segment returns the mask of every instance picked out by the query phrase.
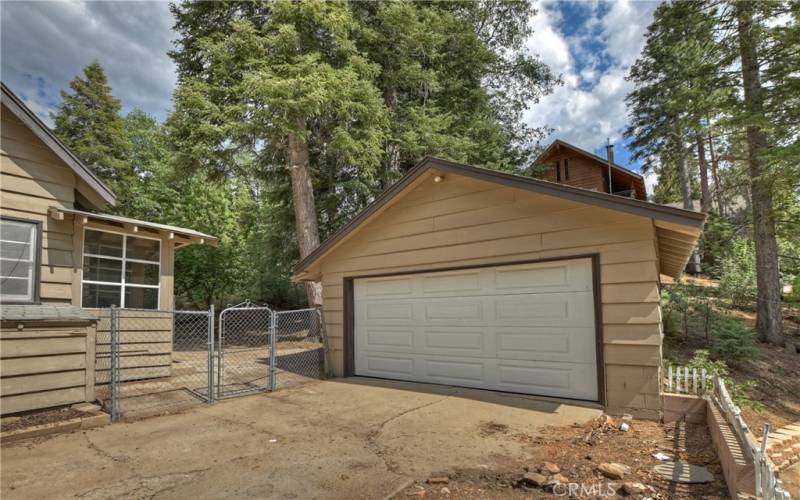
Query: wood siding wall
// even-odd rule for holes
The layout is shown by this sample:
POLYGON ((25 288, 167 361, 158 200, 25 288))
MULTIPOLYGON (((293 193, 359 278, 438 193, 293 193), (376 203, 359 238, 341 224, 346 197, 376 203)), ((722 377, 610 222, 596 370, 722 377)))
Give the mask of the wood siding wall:
POLYGON ((658 418, 661 407, 658 380, 661 357, 661 327, 655 233, 650 219, 514 189, 459 176, 447 176, 442 184, 435 184, 429 176, 396 203, 369 222, 362 230, 322 259, 321 266, 325 315, 335 373, 343 374, 343 277, 433 269, 447 267, 497 263, 600 253, 601 293, 607 408, 612 412, 630 412, 642 417, 658 418))
POLYGON ((94 400, 94 360, 95 330, 93 324, 85 323, 61 324, 49 323, 25 323, 23 329, 9 322, 3 322, 0 332, 0 391, 0 411, 5 414, 94 400))
POLYGON ((0 123, 0 214, 43 223, 42 232, 41 299, 43 303, 72 303, 72 285, 76 263, 74 259, 73 223, 71 217, 58 221, 48 216, 48 207, 74 208, 76 181, 76 175, 20 121, 3 105, 0 123))
POLYGON ((607 172, 596 163, 588 159, 584 156, 568 150, 564 150, 545 164, 551 167, 546 169, 540 178, 553 182, 558 182, 555 173, 555 161, 560 160, 561 175, 561 179, 560 183, 568 185, 601 192, 608 192, 607 172), (569 179, 565 178, 563 163, 566 158, 569 162, 569 179))

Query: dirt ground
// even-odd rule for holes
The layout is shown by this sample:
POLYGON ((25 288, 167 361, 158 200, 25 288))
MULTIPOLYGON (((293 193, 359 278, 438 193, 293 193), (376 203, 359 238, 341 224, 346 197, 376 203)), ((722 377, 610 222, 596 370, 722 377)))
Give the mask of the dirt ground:
POLYGON ((601 415, 598 409, 492 392, 354 378, 313 382, 271 393, 236 398, 174 414, 115 424, 109 426, 4 445, 1 449, 2 499, 59 498, 343 498, 383 498, 416 481, 423 481, 435 472, 477 469, 492 471, 508 470, 509 465, 540 462, 546 449, 532 441, 548 426, 583 424, 601 415))
POLYGON ((444 484, 417 483, 404 490, 408 497, 425 490, 425 498, 454 498, 477 499, 504 498, 550 498, 557 496, 545 489, 530 486, 520 479, 524 472, 537 470, 546 460, 558 466, 561 474, 571 483, 596 487, 595 492, 605 492, 610 484, 616 490, 626 482, 638 482, 653 488, 645 494, 651 498, 674 499, 719 499, 728 498, 727 488, 706 427, 686 423, 664 425, 653 422, 634 421, 629 432, 618 430, 618 419, 611 425, 605 424, 602 417, 586 424, 548 428, 537 436, 518 434, 503 426, 493 425, 485 428, 486 433, 510 434, 524 444, 536 460, 516 460, 510 457, 499 467, 459 469, 449 472, 448 483, 444 484), (681 485, 663 480, 653 472, 653 466, 663 463, 652 456, 656 451, 693 464, 706 466, 714 475, 714 482, 702 484, 681 485), (611 480, 598 473, 597 466, 604 462, 616 462, 630 466, 633 472, 621 480, 611 480))

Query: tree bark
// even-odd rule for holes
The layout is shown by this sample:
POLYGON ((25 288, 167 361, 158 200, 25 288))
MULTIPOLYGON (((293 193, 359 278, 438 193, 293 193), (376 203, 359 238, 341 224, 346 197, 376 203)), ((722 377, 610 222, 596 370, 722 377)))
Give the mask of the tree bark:
MULTIPOLYGON (((311 172, 310 170, 308 145, 303 137, 295 133, 290 133, 288 137, 288 168, 290 172, 295 220, 296 236, 300 253, 300 259, 304 258, 320 245, 320 241, 311 172)), ((313 282, 306 282, 305 285, 309 308, 322 303, 321 284, 313 282)), ((298 130, 305 130, 305 125, 304 121, 297 121, 298 130)))
MULTIPOLYGON (((772 186, 761 156, 768 146, 766 133, 757 124, 748 124, 746 131, 751 192, 756 258, 757 290, 757 314, 756 327, 760 340, 782 346, 784 341, 782 319, 780 277, 776 233, 772 202, 772 186)), ((753 24, 753 10, 757 4, 749 1, 739 1, 735 4, 736 10, 738 37, 741 65, 745 111, 751 117, 764 117, 764 94, 760 79, 757 39, 753 24)))
POLYGON ((710 212, 712 199, 709 186, 708 169, 708 165, 706 157, 704 138, 702 134, 697 134, 696 138, 697 150, 701 184, 701 211, 705 213, 710 212))
MULTIPOLYGON (((686 152, 682 151, 679 159, 678 166, 679 179, 683 204, 683 208, 687 210, 694 210, 694 208, 691 191, 691 181, 687 167, 686 156, 686 152)), ((686 268, 686 271, 692 274, 699 274, 701 270, 700 263, 700 259, 697 251, 694 251, 691 256, 686 268)))
POLYGON ((720 216, 725 216, 726 212, 726 205, 723 196, 722 187, 718 173, 718 162, 711 133, 710 131, 708 134, 708 139, 709 151, 711 159, 711 167, 714 184, 714 191, 720 216))
MULTIPOLYGON (((399 176, 400 164, 400 146, 390 137, 385 144, 385 159, 383 163, 383 172, 381 178, 381 186, 382 190, 388 189, 399 176)), ((390 115, 393 115, 396 109, 398 96, 396 88, 389 87, 384 90, 384 101, 390 115)))

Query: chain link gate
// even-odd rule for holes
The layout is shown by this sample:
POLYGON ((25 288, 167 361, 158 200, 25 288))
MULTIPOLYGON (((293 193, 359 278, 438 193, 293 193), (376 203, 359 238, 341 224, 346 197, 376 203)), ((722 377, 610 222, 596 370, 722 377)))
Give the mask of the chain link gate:
POLYGON ((247 305, 226 308, 219 315, 219 329, 215 328, 215 316, 213 306, 207 311, 161 311, 112 308, 98 311, 96 346, 96 396, 110 412, 113 420, 161 414, 181 410, 193 404, 208 403, 220 399, 291 386, 311 380, 325 378, 327 371, 327 342, 320 310, 314 309, 280 311, 247 305))
POLYGON ((219 338, 216 344, 215 397, 224 398, 256 391, 272 390, 274 386, 273 380, 274 376, 274 325, 275 313, 267 307, 231 307, 222 311, 219 320, 219 338))

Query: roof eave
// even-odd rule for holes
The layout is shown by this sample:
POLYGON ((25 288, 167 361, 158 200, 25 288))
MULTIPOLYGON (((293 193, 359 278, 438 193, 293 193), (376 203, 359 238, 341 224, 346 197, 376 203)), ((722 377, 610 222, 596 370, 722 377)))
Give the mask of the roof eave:
POLYGON ((493 182, 511 187, 572 200, 578 202, 626 212, 673 224, 686 226, 695 230, 703 230, 706 214, 656 204, 641 200, 626 198, 555 183, 475 167, 432 157, 425 157, 402 178, 379 196, 353 219, 343 226, 295 266, 294 275, 298 280, 316 262, 372 215, 391 200, 417 178, 431 168, 460 175, 465 175, 489 182, 493 182))
MULTIPOLYGON (((108 205, 114 206, 116 202, 116 196, 111 189, 107 186, 79 159, 56 137, 53 133, 4 83, 0 82, 2 89, 3 102, 14 115, 21 121, 64 162, 75 172, 86 185, 108 205)), ((102 209, 102 205, 94 208, 102 209)))

